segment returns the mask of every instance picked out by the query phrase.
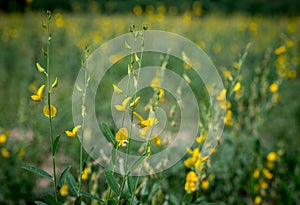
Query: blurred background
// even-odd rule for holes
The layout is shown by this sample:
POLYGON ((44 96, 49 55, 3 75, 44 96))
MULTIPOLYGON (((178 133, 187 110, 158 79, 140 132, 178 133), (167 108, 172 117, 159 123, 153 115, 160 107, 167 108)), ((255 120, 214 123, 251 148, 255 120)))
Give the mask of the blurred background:
MULTIPOLYGON (((208 187, 199 186, 197 193, 192 196, 194 203, 239 204, 300 204, 300 133, 300 83, 299 79, 300 49, 300 1, 296 0, 199 0, 158 1, 154 0, 109 1, 57 0, 46 1, 38 0, 0 0, 0 174, 0 204, 33 204, 34 199, 39 199, 50 190, 48 182, 33 174, 20 169, 25 165, 32 165, 40 167, 51 172, 51 155, 48 134, 48 123, 42 112, 44 103, 36 103, 29 98, 45 80, 35 67, 36 61, 45 67, 47 61, 41 50, 46 48, 47 33, 41 24, 47 22, 45 11, 48 9, 52 11, 51 29, 52 37, 50 54, 51 82, 58 76, 60 84, 53 95, 53 102, 59 109, 54 121, 54 134, 63 137, 58 156, 58 170, 68 165, 72 165, 74 174, 78 166, 78 157, 79 141, 66 136, 63 131, 72 129, 72 95, 74 83, 81 66, 85 47, 88 46, 91 52, 103 43, 117 36, 129 32, 129 26, 133 24, 140 28, 146 23, 150 29, 175 32, 193 41, 208 54, 223 78, 225 87, 229 90, 238 82, 242 83, 240 90, 227 96, 231 104, 232 116, 224 131, 223 141, 211 159, 211 163, 206 172, 206 180, 210 182, 208 187), (242 58, 248 43, 252 43, 245 59, 242 58)), ((156 183, 159 189, 153 191, 157 203, 180 204, 185 194, 184 188, 185 176, 189 169, 183 166, 184 159, 175 166, 161 175, 164 180, 148 182, 149 193, 156 183)), ((113 128, 113 123, 110 119, 110 97, 112 93, 113 76, 100 92, 96 99, 102 102, 96 111, 108 117, 108 122, 113 128)), ((100 177, 98 195, 102 195, 106 189, 105 180, 100 177)), ((144 204, 155 204, 151 198, 144 204)), ((146 198, 147 190, 139 197, 146 198)), ((87 192, 90 185, 87 181, 85 185, 87 192)), ((67 199, 67 195, 62 195, 61 199, 67 199)), ((111 74, 118 75, 118 71, 111 74)))

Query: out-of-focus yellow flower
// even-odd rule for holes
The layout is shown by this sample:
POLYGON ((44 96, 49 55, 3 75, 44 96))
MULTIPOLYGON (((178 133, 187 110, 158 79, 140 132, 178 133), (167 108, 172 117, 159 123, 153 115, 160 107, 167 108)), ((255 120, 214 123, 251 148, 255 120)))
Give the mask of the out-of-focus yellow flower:
POLYGON ((274 103, 278 103, 280 100, 280 94, 276 93, 274 93, 272 97, 272 102, 274 103))
POLYGON ((117 85, 113 84, 113 88, 114 90, 117 94, 121 94, 123 92, 117 85))
POLYGON ((133 12, 136 16, 140 16, 143 12, 143 10, 141 6, 137 5, 133 8, 133 12))
POLYGON ((251 22, 249 25, 249 29, 252 33, 256 33, 257 31, 257 23, 255 22, 251 22))
POLYGON ((152 137, 152 141, 154 142, 156 146, 161 146, 161 140, 159 136, 157 135, 156 135, 152 137))
POLYGON ((267 189, 269 186, 267 182, 263 179, 260 179, 259 182, 261 188, 263 189, 267 189))
POLYGON ((136 107, 138 104, 140 100, 140 97, 136 97, 134 101, 130 103, 130 107, 136 107))
POLYGON ((292 47, 296 44, 291 40, 289 39, 286 39, 286 42, 285 40, 287 47, 292 47))
POLYGON ((91 168, 87 167, 83 170, 82 174, 82 178, 81 176, 82 180, 87 180, 88 179, 88 175, 90 171, 90 169, 91 168))
POLYGON ((154 77, 156 78, 153 78, 150 84, 150 86, 152 89, 156 89, 160 88, 161 84, 160 79, 158 77, 154 77))
POLYGON ((7 158, 11 155, 10 154, 6 148, 1 148, 1 154, 3 158, 7 158))
POLYGON ((263 171, 262 171, 266 178, 268 179, 272 179, 273 178, 273 174, 268 170, 267 169, 263 169, 263 171))
POLYGON ((272 83, 269 87, 270 92, 274 93, 278 91, 278 84, 276 83, 272 83))
POLYGON ((186 176, 186 181, 184 189, 189 193, 191 193, 197 190, 197 184, 196 186, 198 179, 198 178, 195 172, 193 171, 189 171, 187 175, 186 176))
POLYGON ((232 80, 231 72, 229 70, 225 69, 224 68, 223 73, 224 77, 230 80, 232 80))
POLYGON ((231 126, 232 124, 232 111, 230 110, 229 109, 226 113, 226 115, 224 121, 226 125, 231 126))
POLYGON ((68 185, 67 184, 63 184, 60 190, 60 195, 64 197, 65 196, 68 194, 68 185))
POLYGON ((202 191, 203 190, 208 190, 209 188, 209 181, 207 180, 203 180, 201 184, 202 191))
POLYGON ((226 94, 227 90, 225 89, 223 89, 216 98, 218 101, 222 101, 225 100, 226 96, 226 94))
POLYGON ((262 202, 262 198, 260 196, 256 196, 254 200, 254 204, 256 205, 260 205, 262 202))
POLYGON ((233 89, 234 92, 238 92, 236 91, 240 90, 241 84, 240 86, 240 82, 237 82, 233 89))
POLYGON ((208 135, 208 132, 205 132, 203 135, 196 138, 196 142, 200 144, 204 142, 208 135))
POLYGON ((37 94, 32 95, 31 98, 32 100, 37 101, 41 101, 42 97, 42 95, 45 85, 41 85, 43 86, 40 86, 36 93, 37 94))
POLYGON ((258 179, 260 175, 260 171, 257 167, 254 171, 253 176, 255 179, 258 179))
POLYGON ((232 106, 231 102, 227 100, 227 101, 224 100, 220 102, 220 108, 225 109, 230 109, 232 106))
POLYGON ((43 110, 44 116, 45 116, 49 118, 50 118, 50 115, 52 119, 53 118, 56 116, 57 110, 55 106, 51 104, 50 103, 50 110, 49 108, 49 106, 48 105, 44 106, 43 110), (51 111, 49 113, 49 110, 51 111))
POLYGON ((65 130, 66 135, 69 137, 73 138, 77 133, 77 132, 81 127, 81 125, 79 125, 75 126, 72 130, 72 131, 67 130, 66 132, 65 130))
POLYGON ((116 136, 116 141, 118 142, 118 146, 126 147, 125 146, 127 145, 128 141, 128 132, 127 128, 123 127, 124 128, 120 128, 117 133, 116 136))
POLYGON ((164 93, 164 89, 159 89, 158 93, 157 93, 159 101, 161 102, 165 102, 164 93))
POLYGON ((131 98, 132 97, 127 97, 127 99, 126 97, 122 103, 122 105, 115 105, 115 109, 122 112, 123 111, 125 111, 127 105, 131 98))
POLYGON ((36 65, 37 69, 40 73, 44 73, 45 71, 43 67, 37 62, 36 65))
POLYGON ((0 145, 3 144, 5 144, 7 139, 7 138, 6 134, 2 133, 4 134, 0 134, 0 145))
POLYGON ((274 53, 277 55, 280 55, 286 52, 286 47, 283 45, 281 46, 276 49, 275 49, 274 53))
POLYGON ((274 152, 270 152, 267 156, 267 160, 271 162, 275 162, 277 159, 277 154, 274 152))
POLYGON ((239 69, 240 68, 240 64, 236 62, 233 64, 233 66, 235 69, 239 69))
POLYGON ((270 161, 267 161, 266 163, 266 167, 270 170, 274 169, 275 165, 275 163, 270 161))
POLYGON ((22 158, 24 157, 26 152, 25 151, 23 148, 21 148, 18 153, 18 155, 21 159, 22 158))

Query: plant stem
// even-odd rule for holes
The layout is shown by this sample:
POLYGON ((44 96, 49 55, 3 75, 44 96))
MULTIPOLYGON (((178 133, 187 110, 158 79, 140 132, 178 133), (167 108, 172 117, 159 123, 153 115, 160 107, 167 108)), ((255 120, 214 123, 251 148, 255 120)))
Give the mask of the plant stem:
MULTIPOLYGON (((53 130, 52 119, 51 102, 51 98, 50 71, 50 45, 51 41, 50 24, 51 16, 50 17, 48 16, 48 23, 47 30, 48 34, 47 45, 47 80, 48 94, 48 98, 47 102, 48 104, 49 122, 49 133, 50 143, 52 155, 52 159, 53 177, 53 189, 56 202, 58 201, 57 198, 57 193, 56 189, 57 185, 56 168, 56 161, 54 152, 53 147, 54 140, 53 137, 53 130)), ((50 15, 52 14, 48 13, 48 15, 50 15)))

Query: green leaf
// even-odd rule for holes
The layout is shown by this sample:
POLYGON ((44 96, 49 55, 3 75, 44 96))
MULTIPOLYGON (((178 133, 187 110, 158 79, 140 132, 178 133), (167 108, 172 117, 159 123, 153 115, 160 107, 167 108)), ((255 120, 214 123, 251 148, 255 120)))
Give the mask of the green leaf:
POLYGON ((57 205, 56 199, 52 196, 53 195, 48 194, 44 197, 44 201, 49 205, 57 205))
POLYGON ((65 168, 61 174, 59 178, 57 187, 57 191, 59 191, 64 183, 67 175, 68 174, 70 169, 71 169, 71 166, 69 166, 65 168))
POLYGON ((53 144, 53 156, 55 156, 56 152, 57 152, 60 140, 60 136, 57 136, 53 144))
POLYGON ((127 184, 130 195, 131 197, 133 194, 133 185, 134 187, 133 182, 133 178, 130 176, 128 176, 127 179, 127 184))
POLYGON ((116 205, 118 203, 112 199, 108 199, 107 205, 116 205))
POLYGON ((73 176, 69 173, 68 173, 66 177, 66 180, 69 187, 72 192, 76 194, 76 196, 79 196, 79 193, 78 186, 73 176))
POLYGON ((21 167, 24 169, 32 172, 44 177, 49 179, 52 180, 52 176, 47 172, 43 170, 36 167, 30 166, 23 166, 25 167, 21 167))
POLYGON ((113 191, 118 195, 120 194, 119 184, 117 182, 114 176, 113 175, 111 170, 105 169, 105 176, 108 184, 113 191))
POLYGON ((87 192, 80 192, 82 195, 87 197, 98 201, 104 203, 104 201, 100 198, 87 192))
POLYGON ((104 133, 105 136, 108 141, 112 143, 114 147, 117 145, 117 142, 116 142, 114 134, 112 132, 109 127, 106 123, 102 122, 101 124, 101 128, 104 133))
POLYGON ((74 204, 75 205, 81 205, 82 198, 80 197, 82 196, 78 196, 75 201, 74 204))
POLYGON ((144 153, 140 158, 135 161, 129 169, 129 170, 128 174, 132 173, 144 160, 145 158, 149 156, 149 153, 144 153))
POLYGON ((37 205, 47 205, 47 204, 41 201, 35 201, 33 202, 37 205))

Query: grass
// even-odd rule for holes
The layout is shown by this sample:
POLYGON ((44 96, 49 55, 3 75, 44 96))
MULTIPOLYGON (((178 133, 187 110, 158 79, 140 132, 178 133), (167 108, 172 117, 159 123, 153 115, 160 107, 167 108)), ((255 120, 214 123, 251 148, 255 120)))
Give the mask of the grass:
MULTIPOLYGON (((241 95, 233 95, 228 98, 232 101, 233 125, 225 127, 224 140, 211 159, 211 164, 205 172, 204 179, 209 180, 209 189, 203 189, 200 184, 197 193, 184 196, 184 186, 185 176, 189 169, 183 166, 184 159, 165 173, 158 174, 156 180, 146 177, 141 180, 146 188, 138 190, 138 198, 145 203, 161 204, 164 200, 174 204, 182 201, 187 196, 186 201, 201 202, 222 202, 226 204, 253 204, 259 195, 266 204, 299 204, 300 195, 299 172, 300 167, 299 154, 299 126, 300 122, 299 101, 299 81, 300 19, 296 17, 289 18, 280 16, 267 17, 236 14, 226 16, 211 14, 198 18, 187 12, 180 16, 148 14, 137 17, 132 15, 124 15, 71 14, 57 12, 53 12, 53 21, 50 66, 54 74, 49 81, 54 82, 55 75, 59 77, 59 87, 51 99, 58 106, 58 112, 53 124, 55 128, 54 136, 61 135, 61 148, 57 158, 57 166, 60 173, 63 167, 70 164, 77 170, 79 142, 64 136, 64 131, 73 127, 71 106, 74 82, 81 67, 81 60, 86 44, 92 52, 101 44, 117 36, 127 32, 130 24, 141 25, 146 22, 150 29, 175 32, 195 42, 208 54, 221 74, 225 69, 231 71, 233 79, 241 82, 241 95), (294 77, 279 76, 278 62, 279 56, 273 52, 282 45, 286 45, 287 49, 283 54, 287 59, 287 69, 296 70, 298 74, 294 77), (267 157, 270 152, 275 152, 278 157, 274 168, 270 169, 273 175, 271 179, 266 178, 262 171, 259 178, 252 177, 256 168, 263 170, 267 165, 267 157), (279 86, 280 101, 272 100, 274 94, 269 91, 269 86, 275 81, 279 86), (239 72, 234 69, 249 42, 251 46, 239 72), (267 186, 267 188, 255 188, 258 186, 267 186), (150 191, 152 198, 147 197, 150 191)), ((47 43, 46 33, 40 28, 45 16, 40 13, 27 13, 23 14, 1 14, 0 31, 0 133, 7 136, 6 142, 0 144, 1 151, 4 147, 9 153, 9 157, 2 152, 1 159, 0 180, 5 182, 0 191, 0 203, 16 203, 20 201, 27 203, 42 198, 43 194, 38 187, 49 192, 47 183, 35 176, 20 169, 24 164, 38 165, 51 172, 47 121, 42 114, 42 105, 31 101, 30 97, 42 82, 35 68, 35 63, 47 64, 41 53, 41 47, 47 43), (17 192, 11 192, 17 188, 17 192)), ((97 194, 101 197, 105 195, 106 187, 103 173, 98 167, 90 165, 93 173, 99 173, 99 186, 97 194)), ((112 79, 107 82, 97 97, 106 99, 111 96, 113 78, 119 78, 118 73, 112 72, 112 79)), ((110 104, 108 99, 97 111, 109 117, 110 104)), ((226 88, 230 89, 233 82, 222 76, 226 88)), ((90 187, 95 181, 83 181, 83 187, 90 187)), ((60 198, 67 201, 67 196, 60 198)))

